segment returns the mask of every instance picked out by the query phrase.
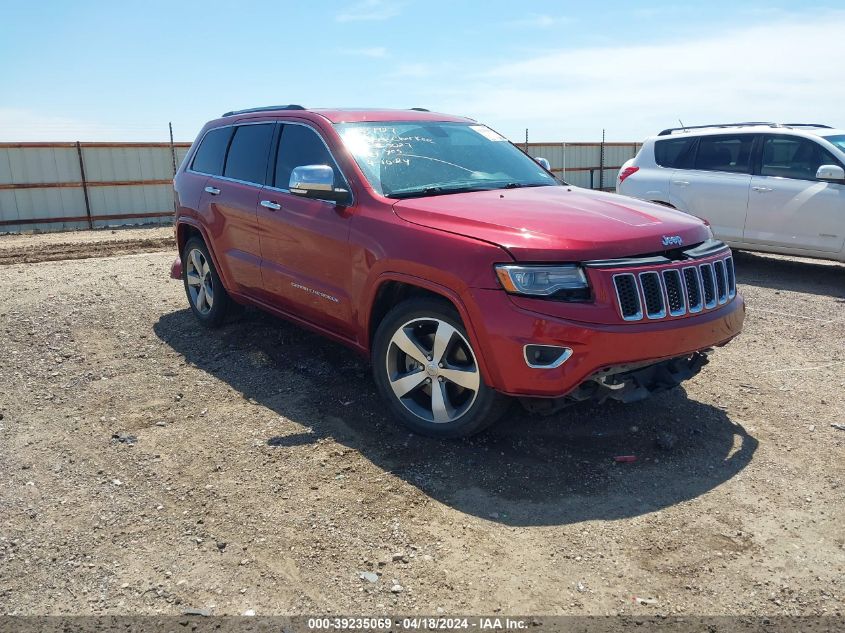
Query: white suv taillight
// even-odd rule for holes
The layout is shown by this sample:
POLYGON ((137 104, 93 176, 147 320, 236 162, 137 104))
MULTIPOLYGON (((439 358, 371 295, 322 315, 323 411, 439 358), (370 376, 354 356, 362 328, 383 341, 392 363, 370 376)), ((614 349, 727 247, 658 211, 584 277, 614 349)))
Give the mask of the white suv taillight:
POLYGON ((638 171, 639 167, 634 166, 626 167, 620 171, 618 178, 620 184, 626 179, 638 171))

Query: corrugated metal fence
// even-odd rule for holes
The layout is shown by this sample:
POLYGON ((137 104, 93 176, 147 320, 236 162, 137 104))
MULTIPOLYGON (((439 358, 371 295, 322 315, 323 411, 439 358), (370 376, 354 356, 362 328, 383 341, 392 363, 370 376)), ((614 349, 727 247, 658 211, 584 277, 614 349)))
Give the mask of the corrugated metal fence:
POLYGON ((166 143, 0 143, 0 232, 59 231, 127 224, 168 223, 172 221, 174 206, 172 185, 174 157, 177 166, 191 145, 180 142, 173 147, 166 143))
MULTIPOLYGON (((0 232, 60 231, 123 225, 172 222, 174 207, 172 187, 174 164, 179 165, 191 144, 179 143, 172 147, 167 143, 0 143, 0 232)), ((612 189, 619 167, 639 149, 638 143, 529 143, 518 145, 530 155, 548 158, 554 172, 571 184, 582 187, 612 189)))
POLYGON ((623 163, 636 155, 642 144, 636 143, 607 142, 609 143, 535 143, 519 144, 520 148, 533 157, 543 157, 550 161, 553 172, 567 182, 580 187, 595 189, 613 190, 618 172, 623 163))

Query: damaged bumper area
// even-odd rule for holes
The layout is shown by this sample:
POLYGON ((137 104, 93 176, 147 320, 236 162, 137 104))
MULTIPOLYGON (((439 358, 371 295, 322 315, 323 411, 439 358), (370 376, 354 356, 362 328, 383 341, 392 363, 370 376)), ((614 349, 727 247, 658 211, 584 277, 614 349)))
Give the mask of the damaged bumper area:
POLYGON ((689 355, 649 364, 634 365, 628 364, 605 369, 592 375, 566 396, 559 398, 520 398, 520 402, 529 412, 544 415, 550 415, 568 406, 585 401, 593 401, 602 403, 609 399, 625 403, 631 403, 646 399, 652 394, 666 391, 675 387, 697 375, 708 362, 708 354, 713 350, 702 350, 689 355))
POLYGON ((177 257, 173 262, 171 266, 170 273, 170 278, 178 280, 182 278, 182 265, 181 258, 177 257))

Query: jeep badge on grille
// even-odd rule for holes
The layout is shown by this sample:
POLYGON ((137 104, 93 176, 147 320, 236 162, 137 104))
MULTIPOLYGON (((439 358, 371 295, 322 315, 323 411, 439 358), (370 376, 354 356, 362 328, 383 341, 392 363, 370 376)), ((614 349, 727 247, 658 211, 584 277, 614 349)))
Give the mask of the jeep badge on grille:
POLYGON ((662 244, 664 247, 673 246, 683 246, 683 239, 679 236, 662 236, 662 244))

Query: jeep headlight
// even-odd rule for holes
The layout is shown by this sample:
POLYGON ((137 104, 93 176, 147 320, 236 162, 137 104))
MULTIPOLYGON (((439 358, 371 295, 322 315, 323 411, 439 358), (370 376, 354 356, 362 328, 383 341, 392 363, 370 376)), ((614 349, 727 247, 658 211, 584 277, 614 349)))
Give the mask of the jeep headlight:
POLYGON ((574 300, 583 300, 589 298, 589 285, 582 268, 576 265, 557 265, 553 266, 500 264, 495 266, 497 277, 506 291, 512 294, 560 298, 574 300))

